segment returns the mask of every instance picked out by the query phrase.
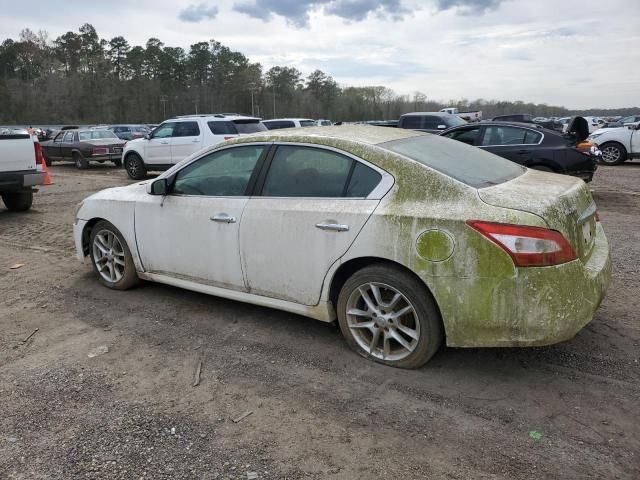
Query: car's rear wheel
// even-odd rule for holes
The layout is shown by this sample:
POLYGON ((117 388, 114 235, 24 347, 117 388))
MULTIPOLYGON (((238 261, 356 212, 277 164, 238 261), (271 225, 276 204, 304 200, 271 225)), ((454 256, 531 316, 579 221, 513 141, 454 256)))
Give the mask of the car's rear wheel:
POLYGON ((623 145, 614 142, 603 144, 600 148, 601 152, 601 156, 599 158, 600 162, 607 165, 617 165, 623 163, 627 158, 627 152, 623 145))
POLYGON ((29 210, 31 208, 33 201, 33 191, 27 191, 23 192, 6 192, 1 194, 3 202, 8 210, 17 212, 29 210))
POLYGON ((442 343, 443 333, 441 318, 434 301, 424 285, 410 273, 393 265, 377 264, 365 268, 355 273, 345 282, 338 297, 337 308, 340 328, 349 346, 360 355, 391 366, 403 368, 417 368, 425 364, 437 351, 442 343))
POLYGON ((76 168, 81 169, 87 169, 89 166, 89 162, 83 157, 81 153, 77 152, 74 152, 72 156, 76 168))
POLYGON ((90 255, 93 267, 100 282, 108 288, 124 290, 135 286, 139 281, 130 251, 122 235, 115 226, 105 221, 99 221, 92 230, 90 237, 90 255))
POLYGON ((129 177, 135 180, 140 180, 145 178, 147 174, 147 170, 141 158, 136 154, 128 154, 125 160, 125 168, 129 177))

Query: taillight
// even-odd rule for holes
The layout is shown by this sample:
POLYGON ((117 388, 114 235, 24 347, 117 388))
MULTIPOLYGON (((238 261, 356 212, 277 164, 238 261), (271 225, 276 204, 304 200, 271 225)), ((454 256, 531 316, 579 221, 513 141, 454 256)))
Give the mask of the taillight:
POLYGON ((525 226, 473 220, 467 220, 467 224, 500 247, 511 256, 515 265, 521 267, 537 267, 557 265, 571 261, 577 258, 573 248, 561 233, 557 231, 539 227, 525 226))
POLYGON ((43 151, 40 143, 38 142, 34 142, 34 146, 36 163, 36 168, 37 170, 41 170, 43 169, 44 159, 43 151))
POLYGON ((224 139, 225 141, 228 140, 235 138, 231 136, 225 136, 224 139))
POLYGON ((109 153, 109 149, 105 147, 96 147, 92 149, 92 155, 105 155, 109 153))

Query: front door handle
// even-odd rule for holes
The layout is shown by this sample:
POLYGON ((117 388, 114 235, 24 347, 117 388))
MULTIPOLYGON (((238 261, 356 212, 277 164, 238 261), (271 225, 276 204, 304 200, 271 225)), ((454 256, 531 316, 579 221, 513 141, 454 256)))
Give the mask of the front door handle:
POLYGON ((343 232, 349 230, 349 226, 345 224, 339 224, 334 222, 326 221, 327 222, 322 222, 315 225, 318 228, 322 230, 333 231, 343 232))
POLYGON ((159 143, 163 144, 161 145, 166 145, 170 143, 167 141, 163 141, 159 143))
POLYGON ((229 215, 225 213, 221 213, 210 217, 210 220, 221 223, 227 223, 227 224, 236 222, 236 217, 230 216, 229 215))
POLYGON ((195 139, 191 141, 194 143, 200 143, 200 140, 199 139, 195 139))

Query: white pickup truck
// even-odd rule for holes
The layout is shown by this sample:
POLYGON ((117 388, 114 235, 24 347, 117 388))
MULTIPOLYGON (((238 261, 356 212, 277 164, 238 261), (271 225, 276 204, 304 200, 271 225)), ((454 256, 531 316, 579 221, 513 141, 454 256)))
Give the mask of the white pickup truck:
POLYGON ((460 112, 458 108, 452 107, 448 107, 440 110, 440 112, 459 116, 461 118, 469 122, 480 122, 482 119, 482 111, 460 112))
POLYGON ((595 131, 589 136, 588 141, 593 143, 597 143, 602 153, 599 162, 609 165, 617 165, 627 160, 640 159, 640 122, 623 127, 600 129, 595 131))
POLYGON ((40 144, 37 139, 24 129, 0 128, 0 195, 7 209, 11 211, 26 211, 32 206, 34 187, 43 184, 45 180, 45 175, 42 165, 44 161, 40 144))

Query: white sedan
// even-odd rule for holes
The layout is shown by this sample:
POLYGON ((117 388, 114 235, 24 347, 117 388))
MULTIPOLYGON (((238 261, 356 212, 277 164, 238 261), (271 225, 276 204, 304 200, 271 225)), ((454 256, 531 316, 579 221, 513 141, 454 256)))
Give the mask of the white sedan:
POLYGON ((106 287, 123 290, 134 286, 139 278, 305 315, 323 321, 337 321, 347 342, 357 353, 388 365, 409 368, 421 366, 434 355, 443 341, 457 347, 545 345, 569 339, 591 320, 607 289, 611 270, 608 244, 589 191, 582 180, 528 169, 464 143, 420 132, 369 126, 341 126, 277 130, 235 139, 195 154, 152 181, 104 190, 86 199, 78 211, 73 231, 79 258, 89 257, 97 277, 106 287))
POLYGON ((598 129, 589 136, 588 141, 598 144, 599 148, 602 153, 599 162, 609 165, 617 165, 628 160, 640 158, 640 122, 623 127, 598 129))

